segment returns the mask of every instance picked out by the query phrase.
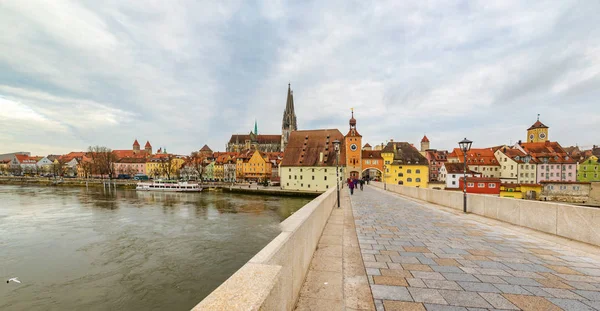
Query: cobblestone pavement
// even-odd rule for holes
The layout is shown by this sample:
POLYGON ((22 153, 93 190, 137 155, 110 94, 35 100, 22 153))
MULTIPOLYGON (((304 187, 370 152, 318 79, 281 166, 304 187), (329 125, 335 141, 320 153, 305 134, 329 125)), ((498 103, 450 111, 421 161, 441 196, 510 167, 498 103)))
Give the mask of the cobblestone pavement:
POLYGON ((600 310, 600 263, 595 254, 581 253, 551 242, 516 234, 505 225, 491 226, 439 209, 367 186, 364 191, 357 191, 351 196, 360 248, 377 310, 483 310, 487 309, 532 310, 600 310))

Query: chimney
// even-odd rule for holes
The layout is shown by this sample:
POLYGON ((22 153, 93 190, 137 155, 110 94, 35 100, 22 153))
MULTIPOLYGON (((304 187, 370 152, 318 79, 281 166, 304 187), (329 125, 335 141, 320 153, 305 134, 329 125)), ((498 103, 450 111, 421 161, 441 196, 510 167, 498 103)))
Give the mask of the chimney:
POLYGON ((324 157, 323 153, 324 152, 320 152, 320 162, 323 162, 323 155, 324 157))
POLYGON ((393 139, 389 139, 391 140, 389 141, 393 143, 395 141, 393 139))
POLYGON ((521 147, 522 142, 520 139, 518 142, 519 147, 520 145, 521 147))

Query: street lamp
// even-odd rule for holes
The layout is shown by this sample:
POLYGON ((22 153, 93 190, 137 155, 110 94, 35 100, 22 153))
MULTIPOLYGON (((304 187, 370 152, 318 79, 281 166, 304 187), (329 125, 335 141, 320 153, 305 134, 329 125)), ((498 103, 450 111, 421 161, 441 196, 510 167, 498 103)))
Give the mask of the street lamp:
POLYGON ((462 151, 464 155, 464 174, 463 193, 464 199, 463 208, 463 212, 466 213, 467 211, 467 152, 471 149, 472 141, 469 140, 465 138, 463 140, 458 143, 460 148, 462 151))
POLYGON ((382 179, 384 190, 386 190, 385 176, 386 170, 386 165, 384 162, 383 169, 382 179))
POLYGON ((334 147, 334 149, 336 153, 336 177, 337 197, 337 208, 340 208, 340 198, 339 179, 339 154, 340 150, 339 145, 340 147, 340 141, 336 139, 337 140, 333 141, 334 147))

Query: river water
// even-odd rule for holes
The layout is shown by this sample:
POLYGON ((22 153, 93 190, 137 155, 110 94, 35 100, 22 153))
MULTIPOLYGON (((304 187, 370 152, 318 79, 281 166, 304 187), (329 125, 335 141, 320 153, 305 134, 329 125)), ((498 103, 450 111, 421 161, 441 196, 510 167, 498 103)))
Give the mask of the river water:
POLYGON ((114 190, 109 193, 99 189, 7 186, 0 186, 0 278, 0 310, 189 310, 237 270, 280 232, 279 223, 311 199, 232 194, 206 191, 201 193, 140 193, 130 190, 114 190), (6 283, 6 279, 17 276, 22 284, 6 283))

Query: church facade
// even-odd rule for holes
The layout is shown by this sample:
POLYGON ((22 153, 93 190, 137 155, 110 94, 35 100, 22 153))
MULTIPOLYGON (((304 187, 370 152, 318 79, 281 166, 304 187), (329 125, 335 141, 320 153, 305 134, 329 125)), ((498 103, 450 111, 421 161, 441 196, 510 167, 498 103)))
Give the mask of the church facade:
POLYGON ((283 116, 282 127, 282 134, 258 134, 257 125, 255 121, 255 129, 248 134, 233 134, 226 146, 226 152, 241 152, 250 149, 255 149, 264 152, 283 152, 288 143, 291 132, 296 131, 297 129, 296 115, 294 109, 293 94, 290 83, 288 85, 288 89, 286 105, 283 116))

